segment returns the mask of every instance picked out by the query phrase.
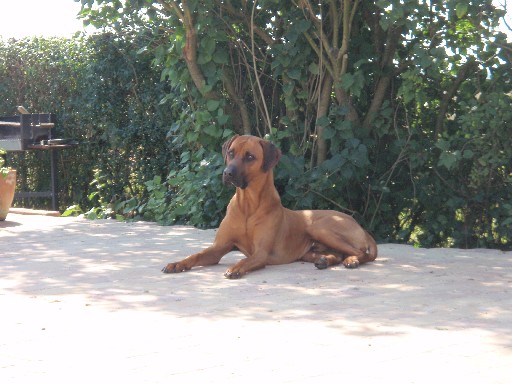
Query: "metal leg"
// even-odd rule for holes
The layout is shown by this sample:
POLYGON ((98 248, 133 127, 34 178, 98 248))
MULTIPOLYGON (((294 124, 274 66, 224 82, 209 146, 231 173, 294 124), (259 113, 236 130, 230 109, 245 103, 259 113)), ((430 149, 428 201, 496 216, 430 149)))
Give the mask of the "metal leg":
POLYGON ((58 186, 57 159, 57 152, 54 150, 50 149, 51 181, 52 206, 52 210, 57 211, 58 209, 58 186))

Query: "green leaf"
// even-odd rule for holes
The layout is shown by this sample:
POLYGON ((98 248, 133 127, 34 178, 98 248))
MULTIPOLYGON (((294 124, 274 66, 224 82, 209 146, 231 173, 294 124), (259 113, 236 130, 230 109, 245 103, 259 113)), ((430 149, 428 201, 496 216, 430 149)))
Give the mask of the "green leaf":
POLYGON ((331 128, 332 127, 325 127, 322 133, 322 138, 326 140, 330 140, 331 139, 335 136, 336 132, 336 130, 331 128))
POLYGON ((212 61, 212 55, 209 54, 204 52, 200 52, 198 55, 198 59, 197 60, 198 64, 202 65, 208 63, 212 61))
POLYGON ((474 153, 471 149, 467 149, 465 150, 464 150, 463 154, 463 158, 466 159, 472 159, 474 157, 474 153))
POLYGON ((291 43, 295 43, 298 37, 298 33, 296 29, 295 29, 288 31, 285 35, 291 43))
POLYGON ((327 116, 323 116, 319 118, 318 118, 316 122, 317 127, 318 126, 322 126, 325 127, 329 125, 329 118, 327 116))
POLYGON ((458 18, 463 18, 466 14, 468 10, 468 4, 466 3, 458 3, 455 8, 456 14, 458 18))
POLYGON ((173 214, 178 215, 183 215, 187 213, 188 211, 188 210, 187 206, 175 206, 174 209, 173 214))
POLYGON ((212 56, 215 50, 216 44, 216 42, 214 38, 206 36, 201 39, 201 46, 204 50, 204 53, 208 55, 208 56, 212 56))
POLYGON ((208 100, 207 103, 207 107, 208 111, 213 112, 211 111, 217 110, 220 104, 220 101, 218 100, 208 100))
POLYGON ((308 68, 308 69, 312 74, 317 75, 321 72, 319 72, 319 67, 317 63, 311 63, 308 68))
POLYGON ((188 151, 186 151, 181 154, 181 164, 183 164, 187 163, 190 159, 190 152, 188 151))
POLYGON ((311 26, 311 22, 310 21, 306 19, 303 19, 296 23, 295 27, 297 31, 297 32, 302 33, 306 32, 310 27, 311 26))
POLYGON ((292 79, 296 80, 300 80, 301 78, 301 70, 297 68, 293 69, 292 69, 287 72, 288 76, 292 79))
POLYGON ((225 125, 228 121, 230 116, 228 115, 222 114, 224 115, 219 115, 217 118, 218 123, 221 125, 225 125))
POLYGON ((287 82, 289 83, 284 84, 282 88, 284 94, 287 95, 287 96, 292 94, 294 89, 295 88, 293 83, 291 82, 287 82))
POLYGON ((228 62, 229 55, 226 49, 221 49, 217 48, 212 57, 213 57, 213 61, 218 64, 227 64, 228 62))
POLYGON ((212 125, 209 125, 204 128, 204 132, 213 137, 218 138, 222 136, 222 130, 218 127, 216 125, 210 124, 212 125))
POLYGON ((352 86, 353 85, 355 80, 353 75, 350 73, 346 73, 342 75, 341 80, 341 85, 345 90, 349 90, 352 86))
POLYGON ((88 200, 91 200, 99 194, 99 192, 98 191, 95 191, 91 192, 88 196, 88 200))
POLYGON ((450 147, 450 142, 442 139, 441 139, 434 145, 438 148, 444 151, 447 151, 450 147))
POLYGON ((439 166, 444 166, 446 169, 451 170, 457 163, 460 157, 460 151, 455 151, 453 152, 442 152, 439 158, 438 165, 439 166))
POLYGON ((131 200, 126 201, 126 204, 122 212, 124 213, 122 214, 126 214, 134 210, 134 209, 137 205, 137 200, 134 198, 129 199, 131 200))

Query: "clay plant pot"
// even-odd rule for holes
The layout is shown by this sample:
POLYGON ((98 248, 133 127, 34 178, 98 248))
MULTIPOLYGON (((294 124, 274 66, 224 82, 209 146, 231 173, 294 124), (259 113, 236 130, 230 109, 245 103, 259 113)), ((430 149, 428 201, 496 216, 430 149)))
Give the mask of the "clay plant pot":
POLYGON ((5 220, 11 206, 14 196, 16 184, 16 170, 9 170, 7 176, 5 177, 0 173, 0 222, 5 220))

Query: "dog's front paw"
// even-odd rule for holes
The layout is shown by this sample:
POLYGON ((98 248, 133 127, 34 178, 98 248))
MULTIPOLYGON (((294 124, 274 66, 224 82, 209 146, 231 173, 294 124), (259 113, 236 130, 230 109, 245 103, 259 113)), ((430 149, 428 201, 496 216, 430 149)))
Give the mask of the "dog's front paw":
POLYGON ((238 270, 234 270, 228 269, 224 274, 225 277, 229 279, 239 279, 244 275, 238 270))
POLYGON ((190 270, 190 268, 188 268, 184 265, 180 263, 170 263, 162 269, 162 272, 167 273, 177 273, 184 272, 190 270))
POLYGON ((357 257, 355 256, 349 256, 343 260, 343 265, 347 268, 351 269, 358 268, 360 263, 357 257))

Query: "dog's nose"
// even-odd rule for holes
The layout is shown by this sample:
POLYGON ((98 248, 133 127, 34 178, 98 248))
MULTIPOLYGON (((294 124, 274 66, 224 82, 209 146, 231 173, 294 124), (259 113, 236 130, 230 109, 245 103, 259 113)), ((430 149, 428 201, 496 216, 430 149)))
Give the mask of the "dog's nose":
POLYGON ((240 178, 240 175, 236 166, 235 166, 231 164, 224 169, 223 174, 223 181, 225 184, 229 184, 234 186, 237 187, 242 187, 242 182, 240 178))
POLYGON ((223 172, 224 177, 229 177, 230 179, 233 175, 233 172, 231 168, 225 168, 223 172))
POLYGON ((226 178, 230 179, 236 177, 237 172, 236 171, 236 167, 232 166, 234 165, 229 165, 224 169, 223 174, 224 178, 226 178))

